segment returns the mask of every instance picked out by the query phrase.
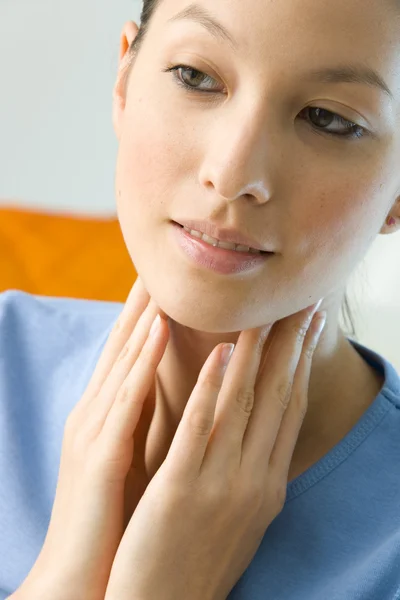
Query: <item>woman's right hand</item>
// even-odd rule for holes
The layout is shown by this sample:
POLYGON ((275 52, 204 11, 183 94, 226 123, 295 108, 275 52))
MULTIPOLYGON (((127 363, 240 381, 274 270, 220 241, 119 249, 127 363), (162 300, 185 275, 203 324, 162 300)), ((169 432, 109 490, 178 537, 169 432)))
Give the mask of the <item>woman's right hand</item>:
POLYGON ((169 337, 166 316, 150 297, 138 276, 119 318, 109 336, 91 379, 82 397, 67 418, 64 431, 57 488, 47 535, 39 556, 27 577, 12 597, 46 600, 103 600, 115 555, 124 532, 124 494, 126 477, 134 460, 134 434, 149 392, 153 388, 157 367, 164 353, 169 337), (148 337, 151 326, 157 314, 163 317, 154 337, 148 337))

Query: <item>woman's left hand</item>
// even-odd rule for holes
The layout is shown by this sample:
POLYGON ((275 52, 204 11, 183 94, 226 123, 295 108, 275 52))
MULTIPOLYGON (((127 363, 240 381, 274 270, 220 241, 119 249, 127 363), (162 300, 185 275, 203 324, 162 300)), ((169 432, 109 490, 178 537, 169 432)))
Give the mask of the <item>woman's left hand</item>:
POLYGON ((289 467, 308 403, 308 386, 313 352, 318 342, 316 317, 306 332, 318 306, 314 305, 278 322, 263 361, 263 348, 272 326, 242 331, 225 375, 219 361, 223 344, 216 346, 204 364, 184 412, 165 460, 150 482, 129 522, 115 556, 104 600, 225 600, 252 560, 268 527, 281 511, 285 502, 289 467))

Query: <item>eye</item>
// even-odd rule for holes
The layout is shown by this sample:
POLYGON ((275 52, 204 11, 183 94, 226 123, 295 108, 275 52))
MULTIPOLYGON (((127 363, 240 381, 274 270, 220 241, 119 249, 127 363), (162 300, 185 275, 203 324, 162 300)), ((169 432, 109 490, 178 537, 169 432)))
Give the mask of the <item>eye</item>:
POLYGON ((177 65, 165 69, 164 72, 173 72, 173 76, 177 84, 189 91, 197 91, 209 93, 216 93, 224 90, 209 88, 200 88, 199 85, 204 82, 215 82, 217 81, 205 73, 204 73, 188 65, 177 65))
POLYGON ((310 114, 310 120, 313 127, 324 133, 344 137, 351 137, 360 138, 364 136, 366 132, 364 128, 332 112, 322 108, 316 107, 307 107, 299 113, 300 115, 308 113, 310 114), (330 130, 325 128, 334 125, 339 125, 339 129, 335 128, 330 130))
MULTIPOLYGON (((311 117, 310 119, 311 125, 315 131, 332 136, 346 138, 362 138, 368 133, 366 129, 328 110, 318 107, 306 107, 299 115, 305 114, 310 110, 311 117), (327 129, 331 124, 336 125, 341 125, 342 127, 338 129, 327 129), (322 125, 317 125, 319 120, 322 125)), ((179 64, 164 69, 163 72, 173 72, 173 76, 177 84, 185 89, 186 91, 212 94, 223 93, 225 89, 205 88, 198 87, 200 84, 206 82, 216 82, 214 78, 188 65, 179 64)))

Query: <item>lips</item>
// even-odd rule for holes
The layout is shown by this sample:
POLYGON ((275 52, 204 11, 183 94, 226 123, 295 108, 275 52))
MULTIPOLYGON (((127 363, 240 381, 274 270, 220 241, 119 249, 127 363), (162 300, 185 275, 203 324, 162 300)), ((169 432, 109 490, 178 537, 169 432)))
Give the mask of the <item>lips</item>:
POLYGON ((243 273, 263 268, 267 262, 274 260, 274 253, 269 252, 259 253, 242 252, 228 249, 224 249, 207 243, 200 238, 194 237, 183 227, 179 223, 171 222, 172 226, 170 230, 173 238, 183 252, 190 264, 194 264, 199 268, 213 271, 220 274, 227 275, 243 274, 243 273))
POLYGON ((197 231, 221 242, 226 242, 258 250, 264 254, 273 252, 271 250, 267 250, 263 245, 243 234, 239 230, 233 229, 221 229, 209 221, 180 220, 171 222, 191 230, 197 231))
POLYGON ((273 253, 272 249, 266 247, 257 240, 246 235, 237 229, 234 228, 230 229, 224 229, 219 227, 210 221, 180 219, 174 222, 182 227, 186 227, 191 230, 194 230, 223 242, 227 242, 245 246, 268 253, 273 253))
MULTIPOLYGON (((271 254, 271 253, 266 251, 260 250, 257 251, 261 254, 271 254)), ((233 250, 234 249, 223 248, 219 246, 218 247, 219 249, 223 249, 231 251, 233 251, 233 250)), ((185 229, 183 226, 178 223, 175 224, 183 229, 185 229)), ((211 244, 210 243, 205 241, 206 240, 201 240, 205 243, 206 243, 211 246, 211 244)), ((249 248, 254 250, 256 248, 253 248, 249 246, 246 244, 249 248)), ((242 251, 241 254, 249 253, 250 252, 246 252, 242 251)), ((201 239, 194 236, 190 236, 193 237, 195 237, 195 239, 201 239)), ((236 243, 234 242, 229 242, 234 244, 236 243)), ((242 245, 246 245, 244 244, 239 244, 242 245)), ((202 233, 201 231, 198 233, 202 233)), ((222 240, 218 240, 218 242, 220 241, 222 240)), ((190 233, 187 234, 191 235, 190 233)), ((238 251, 234 250, 236 252, 238 251)), ((218 238, 213 238, 216 239, 218 238)))

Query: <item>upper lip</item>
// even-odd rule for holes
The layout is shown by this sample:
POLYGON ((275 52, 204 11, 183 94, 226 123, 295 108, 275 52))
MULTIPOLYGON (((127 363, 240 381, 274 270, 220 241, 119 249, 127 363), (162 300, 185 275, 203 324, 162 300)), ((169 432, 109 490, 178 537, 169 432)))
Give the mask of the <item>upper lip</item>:
POLYGON ((251 237, 246 235, 237 229, 235 228, 221 228, 209 221, 193 220, 181 219, 175 221, 175 222, 192 230, 195 230, 222 241, 243 245, 256 249, 268 252, 273 252, 273 250, 267 248, 257 240, 251 237))

